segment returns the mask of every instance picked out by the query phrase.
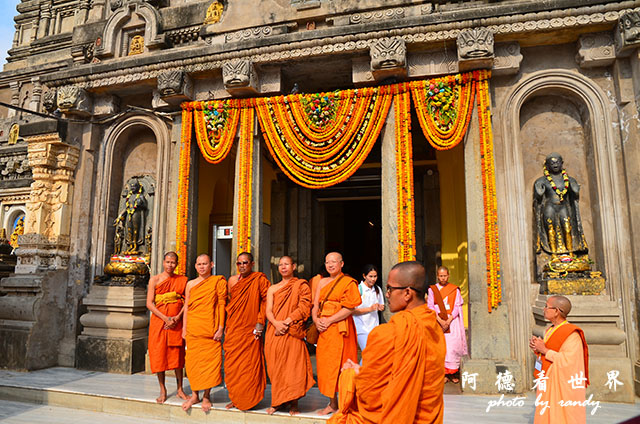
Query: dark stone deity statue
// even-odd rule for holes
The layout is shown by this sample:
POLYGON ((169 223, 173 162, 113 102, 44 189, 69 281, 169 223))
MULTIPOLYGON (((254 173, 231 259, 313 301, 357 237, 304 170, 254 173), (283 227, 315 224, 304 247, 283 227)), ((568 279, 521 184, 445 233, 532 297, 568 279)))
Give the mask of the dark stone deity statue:
POLYGON ((604 280, 599 272, 590 270, 592 262, 588 256, 588 248, 584 233, 580 215, 579 202, 580 186, 575 178, 569 176, 563 166, 563 157, 555 152, 546 157, 543 171, 544 175, 535 181, 533 189, 533 206, 535 230, 534 237, 541 291, 559 294, 595 294, 604 288, 604 280))
POLYGON ((145 241, 145 225, 147 210, 147 205, 146 194, 138 179, 134 178, 128 182, 127 186, 123 191, 122 197, 125 199, 124 208, 114 222, 115 229, 114 246, 114 254, 123 254, 134 255, 142 253, 145 241))

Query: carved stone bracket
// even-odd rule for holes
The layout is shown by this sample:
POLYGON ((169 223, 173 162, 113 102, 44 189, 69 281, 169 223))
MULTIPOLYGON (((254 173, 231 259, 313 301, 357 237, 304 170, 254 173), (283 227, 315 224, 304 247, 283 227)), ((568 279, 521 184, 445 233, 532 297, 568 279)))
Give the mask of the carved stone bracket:
POLYGON ((92 106, 92 99, 86 90, 77 86, 62 86, 57 91, 57 103, 58 107, 63 113, 81 115, 87 116, 91 114, 92 106))
POLYGON ((164 72, 158 75, 157 82, 158 93, 163 101, 171 105, 178 105, 184 101, 191 101, 193 97, 194 86, 191 78, 185 71, 176 69, 164 72))
POLYGON ((248 95, 258 93, 259 82, 255 68, 252 62, 248 60, 235 60, 231 61, 228 61, 223 64, 222 71, 223 83, 226 90, 233 96, 240 95, 248 95))
POLYGON ((585 34, 581 35, 578 41, 578 51, 576 55, 576 60, 579 65, 584 68, 590 68, 611 65, 615 60, 615 51, 613 37, 609 32, 600 32, 602 33, 585 34))
POLYGON ((405 41, 400 37, 391 37, 387 38, 382 38, 371 44, 370 49, 370 55, 371 61, 370 65, 372 74, 375 80, 381 80, 393 76, 404 77, 407 73, 406 65, 407 63, 407 51, 405 41))
POLYGON ((458 35, 457 40, 459 71, 462 72, 477 69, 489 69, 492 67, 494 58, 494 40, 493 33, 485 28, 474 28, 462 30, 458 35))
POLYGON ((31 185, 30 198, 26 205, 27 212, 25 234, 19 237, 19 246, 17 250, 18 262, 15 273, 33 273, 67 267, 71 216, 71 206, 73 194, 74 171, 79 159, 79 148, 63 143, 57 132, 48 134, 25 137, 28 147, 28 157, 32 170, 34 181, 31 185))
POLYGON ((107 94, 100 94, 95 96, 93 103, 93 115, 98 117, 102 116, 111 115, 119 112, 120 108, 120 98, 116 96, 107 94))
POLYGON ((495 45, 495 54, 492 71, 492 74, 496 76, 518 74, 523 57, 520 51, 520 46, 518 42, 509 42, 507 43, 500 43, 495 45))
POLYGON ((615 31, 615 52, 617 57, 626 57, 636 48, 640 47, 640 11, 631 11, 620 16, 615 31))

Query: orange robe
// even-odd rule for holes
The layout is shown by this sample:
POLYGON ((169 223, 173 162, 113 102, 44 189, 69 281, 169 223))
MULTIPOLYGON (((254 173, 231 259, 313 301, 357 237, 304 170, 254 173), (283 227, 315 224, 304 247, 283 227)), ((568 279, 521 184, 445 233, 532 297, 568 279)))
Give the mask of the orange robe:
MULTIPOLYGON (((185 355, 182 337, 182 320, 178 321, 173 329, 164 329, 164 322, 152 312, 150 319, 149 328, 148 349, 151 372, 156 373, 184 367, 185 355)), ((156 285, 155 290, 155 305, 160 312, 169 317, 178 315, 183 307, 184 303, 184 296, 187 280, 187 276, 175 275, 156 285)))
POLYGON ((328 424, 363 423, 397 424, 410 423, 442 423, 444 414, 443 392, 445 371, 444 362, 446 347, 443 332, 436 319, 436 313, 424 305, 395 314, 388 323, 376 327, 369 335, 367 345, 362 354, 363 364, 358 374, 351 370, 344 371, 340 378, 340 407, 338 412, 328 420, 328 424))
MULTIPOLYGON (((538 383, 536 397, 537 401, 534 424, 558 423, 577 424, 586 422, 586 408, 585 404, 586 388, 589 383, 588 362, 588 348, 584 338, 584 334, 580 328, 565 321, 553 331, 555 327, 548 328, 545 333, 545 345, 549 349, 545 355, 541 355, 542 361, 542 368, 545 372, 544 377, 548 377, 543 384, 538 383), (568 402, 565 406, 561 406, 558 402, 568 402), (575 387, 570 383, 573 378, 575 387), (578 402, 575 406, 570 402, 578 402)), ((540 374, 533 372, 536 379, 540 378, 540 374)))
MULTIPOLYGON (((319 334, 316 352, 318 384, 318 388, 323 395, 332 398, 337 391, 338 379, 341 367, 348 358, 357 363, 357 334, 352 315, 345 319, 334 323, 325 331, 319 334)), ((335 280, 328 283, 321 289, 318 300, 320 305, 326 299, 319 317, 329 317, 340 311, 341 307, 354 308, 361 304, 361 299, 356 281, 346 274, 332 291, 331 287, 335 284, 335 280)))
POLYGON ((289 317, 293 320, 287 333, 281 336, 276 336, 274 325, 269 325, 266 332, 265 355, 269 377, 271 382, 272 406, 277 407, 289 401, 301 398, 314 385, 313 372, 311 363, 304 339, 305 335, 305 323, 310 314, 311 306, 311 292, 306 280, 292 278, 289 282, 273 294, 273 314, 276 320, 281 321, 289 317))
POLYGON ((186 367, 187 375, 192 391, 205 390, 221 384, 222 348, 221 342, 213 339, 215 333, 224 322, 225 306, 227 290, 226 280, 221 276, 211 276, 190 289, 186 325, 186 367))
POLYGON ((229 290, 227 308, 227 324, 224 344, 225 354, 225 378, 230 400, 239 410, 249 410, 263 399, 266 386, 266 378, 262 340, 254 337, 253 332, 257 323, 265 324, 266 295, 270 283, 264 274, 260 272, 253 272, 246 277, 241 279, 229 290))

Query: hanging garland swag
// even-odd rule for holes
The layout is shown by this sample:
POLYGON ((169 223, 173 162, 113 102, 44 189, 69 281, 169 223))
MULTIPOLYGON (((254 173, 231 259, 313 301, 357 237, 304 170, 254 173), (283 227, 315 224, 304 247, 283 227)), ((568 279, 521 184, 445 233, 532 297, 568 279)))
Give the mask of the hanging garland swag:
MULTIPOLYGON (((248 99, 234 99, 184 103, 182 118, 182 145, 180 154, 177 215, 177 248, 179 256, 186 257, 189 176, 192 129, 194 125, 198 146, 204 158, 211 163, 219 163, 228 155, 239 127, 238 191, 240 204, 236 231, 238 251, 251 251, 253 124, 256 115, 268 149, 282 171, 292 180, 303 187, 315 189, 330 187, 346 180, 362 165, 378 137, 393 101, 395 113, 397 201, 398 261, 415 260, 415 223, 412 150, 410 109, 413 101, 419 123, 428 142, 435 148, 441 150, 451 149, 464 139, 472 114, 475 96, 477 100, 480 135, 487 266, 488 304, 489 311, 497 307, 501 300, 499 250, 497 226, 497 207, 488 81, 491 72, 483 70, 428 80, 351 90, 248 99)), ((179 271, 184 273, 184 261, 179 264, 179 271)))

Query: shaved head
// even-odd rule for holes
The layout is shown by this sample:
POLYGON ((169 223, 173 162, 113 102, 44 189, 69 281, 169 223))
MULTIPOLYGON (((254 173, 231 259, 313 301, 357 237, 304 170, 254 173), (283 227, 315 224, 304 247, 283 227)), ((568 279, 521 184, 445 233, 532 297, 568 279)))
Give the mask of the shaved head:
POLYGON ((254 258, 252 254, 249 252, 241 252, 237 257, 238 259, 243 256, 246 256, 248 258, 249 262, 254 262, 254 258))
POLYGON ((397 271, 396 276, 396 281, 406 287, 412 287, 422 293, 426 293, 426 272, 423 265, 416 261, 409 261, 396 264, 391 271, 397 271))
POLYGON ((171 251, 165 253, 163 259, 167 259, 167 257, 171 257, 172 258, 177 262, 178 260, 178 256, 175 252, 171 251))
POLYGON ((331 252, 327 254, 326 257, 327 260, 332 259, 340 262, 343 261, 343 258, 341 254, 337 252, 331 252))
POLYGON ((291 264, 295 264, 296 263, 294 259, 290 256, 286 255, 280 257, 280 260, 284 259, 288 259, 289 260, 291 264))
POLYGON ((569 299, 563 296, 556 295, 549 298, 549 302, 552 306, 556 307, 560 314, 565 318, 569 315, 572 307, 571 303, 569 299))
POLYGON ((207 262, 212 262, 211 257, 207 254, 203 253, 197 256, 196 261, 197 263, 201 258, 204 259, 206 258, 207 262))

